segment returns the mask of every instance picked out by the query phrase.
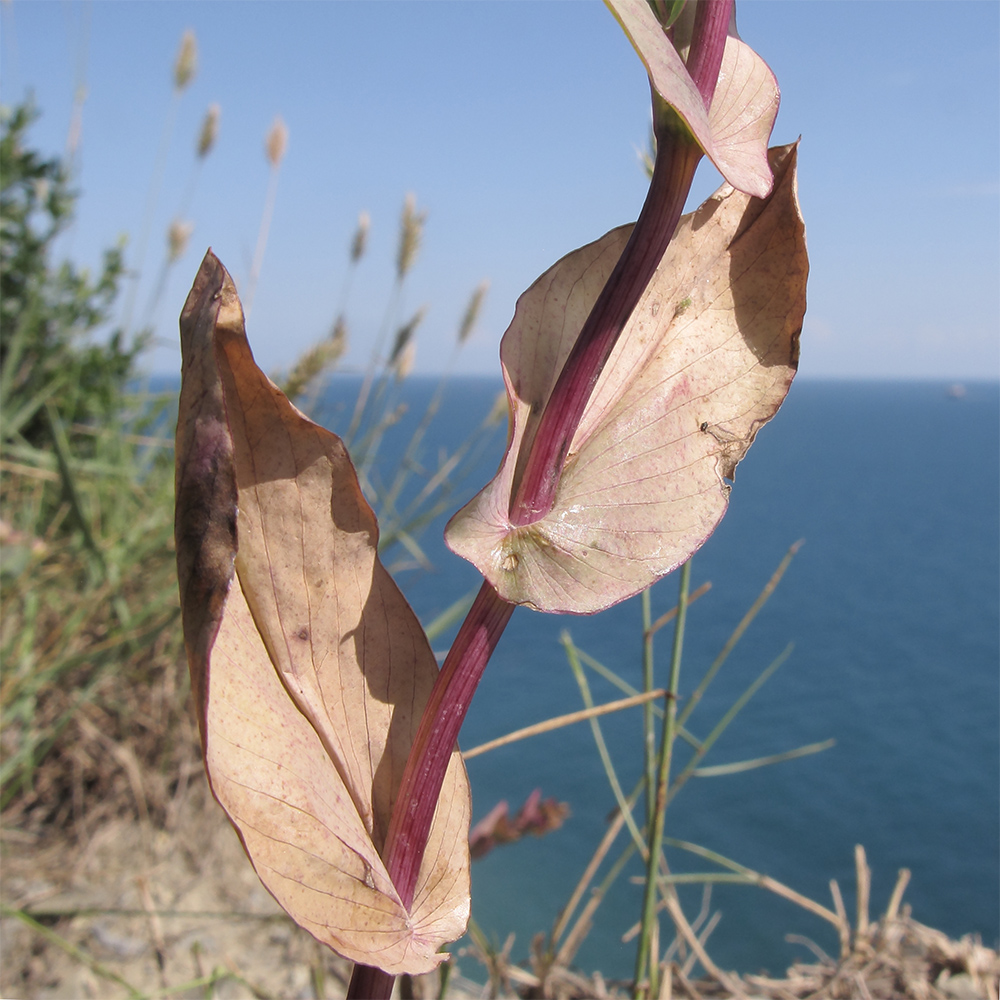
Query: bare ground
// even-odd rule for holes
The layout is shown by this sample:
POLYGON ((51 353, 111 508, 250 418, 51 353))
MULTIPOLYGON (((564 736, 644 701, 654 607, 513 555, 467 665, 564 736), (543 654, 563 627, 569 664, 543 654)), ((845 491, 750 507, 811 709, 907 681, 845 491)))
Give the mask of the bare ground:
MULTIPOLYGON (((8 1000, 76 1000, 127 997, 311 1000, 345 997, 351 967, 289 921, 260 884, 228 822, 209 796, 203 779, 195 775, 168 816, 170 829, 126 816, 105 820, 85 841, 62 834, 27 833, 12 827, 0 832, 2 850, 0 995, 8 1000)), ((691 982, 675 964, 668 997, 833 998, 939 1000, 997 999, 1000 964, 997 954, 970 937, 957 941, 913 921, 897 899, 881 919, 850 930, 840 958, 795 965, 781 980, 720 974, 691 982)), ((447 991, 450 997, 491 996, 607 997, 628 995, 624 989, 562 969, 519 969, 492 955, 492 978, 476 955, 457 954, 447 991), (489 982, 483 987, 461 976, 463 971, 489 982)), ((404 996, 438 996, 436 976, 400 985, 404 996)))

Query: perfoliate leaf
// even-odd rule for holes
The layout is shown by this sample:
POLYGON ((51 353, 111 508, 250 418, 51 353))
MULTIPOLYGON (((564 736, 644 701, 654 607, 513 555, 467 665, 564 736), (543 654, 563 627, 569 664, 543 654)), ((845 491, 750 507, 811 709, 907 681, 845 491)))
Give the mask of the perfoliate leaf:
POLYGON ((591 613, 630 597, 685 561, 711 533, 726 509, 735 466, 784 399, 796 369, 808 269, 804 228, 796 199, 795 146, 770 151, 776 182, 770 197, 756 200, 725 184, 695 212, 683 218, 651 282, 633 312, 602 373, 571 443, 552 510, 535 523, 514 528, 507 515, 545 404, 581 328, 626 243, 632 226, 621 227, 560 260, 522 295, 500 348, 512 425, 507 452, 494 480, 453 518, 445 532, 451 550, 473 562, 505 600, 547 611, 591 613))
POLYGON ((469 911, 468 784, 457 749, 447 773, 411 908, 404 909, 380 856, 408 752, 438 668, 418 621, 376 556, 377 526, 341 440, 302 415, 254 364, 235 287, 219 261, 208 252, 180 317, 183 364, 177 440, 176 542, 184 633, 206 764, 212 791, 230 817, 262 882, 296 922, 346 957, 394 973, 430 971, 444 958, 437 948, 463 934, 469 911))
POLYGON ((774 75, 764 61, 732 32, 727 40, 720 71, 710 108, 708 112, 683 60, 666 34, 646 0, 606 0, 607 5, 619 22, 646 68, 655 89, 683 120, 692 134, 726 180, 738 190, 762 198, 770 191, 772 180, 767 161, 767 145, 777 113, 780 95, 774 75))

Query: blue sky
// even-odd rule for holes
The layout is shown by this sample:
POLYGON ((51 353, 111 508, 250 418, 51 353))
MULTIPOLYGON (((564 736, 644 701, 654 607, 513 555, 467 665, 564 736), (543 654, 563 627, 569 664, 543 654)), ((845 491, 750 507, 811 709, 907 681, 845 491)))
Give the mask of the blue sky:
MULTIPOLYGON (((263 138, 279 113, 291 132, 248 330, 259 363, 276 372, 328 329, 343 301, 349 242, 360 210, 372 217, 371 242, 345 303, 353 340, 348 362, 360 368, 390 307, 398 217, 408 191, 428 215, 421 255, 404 287, 393 323, 426 304, 415 370, 436 371, 448 364, 457 326, 471 290, 484 278, 492 283, 479 328, 457 362, 460 372, 498 373, 497 347, 520 292, 560 256, 637 216, 647 186, 636 153, 647 142, 649 114, 645 72, 611 15, 598 0, 142 3, 15 0, 2 6, 0 89, 8 105, 32 91, 42 116, 32 136, 50 154, 64 151, 76 85, 86 85, 76 183, 81 195, 77 220, 59 248, 80 262, 97 265, 101 250, 126 234, 134 266, 171 100, 173 63, 184 29, 194 29, 200 50, 197 75, 180 97, 137 292, 135 316, 142 319, 162 263, 166 228, 182 206, 195 231, 152 315, 159 345, 146 360, 152 371, 177 372, 176 318, 204 250, 210 244, 240 283, 247 281, 269 182, 263 138), (221 104, 220 140, 193 181, 194 143, 209 103, 221 104)), ((800 189, 812 264, 800 370, 806 376, 996 378, 1000 364, 1000 184, 1000 5, 989 0, 839 2, 831 0, 738 0, 740 34, 770 63, 783 92, 774 142, 801 139, 800 189)), ((718 176, 703 165, 691 199, 700 201, 718 185, 718 176)))

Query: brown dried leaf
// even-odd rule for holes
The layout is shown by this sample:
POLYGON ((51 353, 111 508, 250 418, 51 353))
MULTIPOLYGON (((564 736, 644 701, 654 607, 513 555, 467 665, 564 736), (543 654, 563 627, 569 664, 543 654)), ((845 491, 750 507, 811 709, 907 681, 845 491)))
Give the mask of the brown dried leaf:
POLYGON ((377 526, 340 439, 304 417, 254 364, 235 287, 219 260, 207 253, 181 316, 183 367, 177 446, 176 540, 184 632, 207 769, 213 792, 237 829, 248 855, 267 889, 299 924, 346 957, 393 973, 430 971, 444 958, 436 949, 463 934, 469 911, 468 784, 458 750, 451 760, 410 911, 404 909, 379 856, 411 743, 438 669, 420 625, 376 555, 377 526))
POLYGON ((546 611, 591 613, 630 597, 685 561, 710 535, 726 509, 734 468, 784 398, 796 370, 808 267, 803 226, 796 195, 794 145, 770 151, 776 184, 768 199, 753 199, 725 184, 693 214, 683 217, 654 277, 629 320, 597 384, 569 450, 553 509, 538 522, 515 528, 507 518, 512 490, 519 479, 544 406, 584 321, 624 247, 632 227, 622 227, 560 260, 522 295, 500 349, 513 424, 507 452, 495 479, 453 518, 445 533, 450 548, 476 565, 504 599, 546 611))

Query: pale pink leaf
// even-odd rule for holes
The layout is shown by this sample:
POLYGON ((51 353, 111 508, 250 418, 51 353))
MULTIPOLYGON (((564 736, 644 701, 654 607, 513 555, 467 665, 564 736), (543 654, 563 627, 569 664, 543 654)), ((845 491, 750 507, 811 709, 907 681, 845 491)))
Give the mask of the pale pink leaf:
POLYGON ((766 196, 773 180, 767 161, 767 145, 777 113, 780 95, 773 73, 756 52, 733 34, 727 39, 718 80, 708 112, 682 58, 661 26, 646 0, 606 0, 607 5, 621 25, 643 63, 657 92, 681 117, 696 140, 726 180, 740 191, 759 197, 766 196))
POLYGON ((725 185, 693 214, 684 217, 653 279, 630 318, 600 378, 573 439, 551 511, 538 522, 515 528, 507 512, 546 402, 586 316, 626 244, 631 227, 622 227, 563 258, 522 294, 500 350, 513 425, 507 451, 495 479, 450 521, 445 535, 450 548, 476 565, 504 599, 547 611, 587 613, 605 608, 638 592, 685 561, 711 533, 726 509, 735 466, 786 395, 797 365, 808 265, 795 179, 796 147, 788 146, 770 152, 777 183, 768 199, 755 199, 725 185))

